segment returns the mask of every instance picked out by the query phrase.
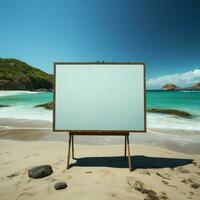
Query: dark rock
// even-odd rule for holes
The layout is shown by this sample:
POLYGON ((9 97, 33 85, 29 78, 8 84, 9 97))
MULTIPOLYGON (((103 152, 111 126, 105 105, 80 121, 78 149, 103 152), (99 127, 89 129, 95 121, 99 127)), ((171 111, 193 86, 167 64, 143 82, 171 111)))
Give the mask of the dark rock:
POLYGON ((0 105, 0 107, 10 107, 10 105, 0 105))
POLYGON ((68 185, 64 182, 59 182, 54 185, 55 190, 65 189, 67 186, 68 185))
POLYGON ((35 89, 31 91, 40 92, 53 92, 53 90, 52 89, 41 88, 39 89, 35 89))
POLYGON ((187 118, 192 116, 191 114, 187 112, 174 109, 161 109, 151 108, 153 109, 148 109, 147 112, 157 113, 161 113, 166 114, 180 116, 178 117, 183 117, 187 118))
POLYGON ((32 168, 28 170, 28 175, 30 178, 39 179, 37 178, 42 178, 48 176, 53 173, 52 167, 49 165, 40 165, 42 166, 37 166, 32 168))
POLYGON ((52 110, 54 106, 53 102, 48 102, 48 103, 36 105, 35 107, 44 107, 46 109, 51 109, 52 110))

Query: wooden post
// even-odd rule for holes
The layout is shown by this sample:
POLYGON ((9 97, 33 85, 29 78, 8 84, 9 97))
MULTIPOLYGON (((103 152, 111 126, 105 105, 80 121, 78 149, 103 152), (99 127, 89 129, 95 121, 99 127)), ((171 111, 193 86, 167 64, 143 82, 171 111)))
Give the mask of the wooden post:
MULTIPOLYGON (((130 173, 132 170, 131 161, 130 150, 129 137, 129 133, 125 134, 127 133, 123 134, 120 135, 126 136, 125 137, 125 144, 124 155, 124 159, 126 159, 127 157, 127 149, 128 147, 128 163, 130 173)), ((69 133, 69 137, 68 152, 67 164, 67 168, 68 170, 70 165, 70 161, 71 147, 72 149, 72 157, 74 160, 74 135, 73 133, 69 133)))
POLYGON ((74 160, 74 135, 72 135, 72 157, 74 160))
POLYGON ((69 132, 69 138, 68 151, 67 165, 67 169, 69 169, 70 156, 71 142, 72 136, 69 132))
POLYGON ((126 136, 128 148, 128 160, 129 170, 131 173, 132 169, 131 163, 130 150, 129 139, 129 135, 126 136))
POLYGON ((126 134, 125 137, 125 143, 124 156, 125 161, 126 159, 127 153, 127 149, 126 138, 126 134))

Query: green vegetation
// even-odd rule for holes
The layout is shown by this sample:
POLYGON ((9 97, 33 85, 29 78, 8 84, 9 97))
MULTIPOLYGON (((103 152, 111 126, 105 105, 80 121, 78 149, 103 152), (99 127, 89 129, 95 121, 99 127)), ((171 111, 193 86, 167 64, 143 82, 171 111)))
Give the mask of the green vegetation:
POLYGON ((53 85, 53 75, 46 73, 39 69, 33 67, 24 62, 21 61, 13 58, 7 59, 0 58, 0 89, 11 90, 16 90, 20 89, 25 90, 31 90, 43 88, 48 89, 52 89, 53 85))

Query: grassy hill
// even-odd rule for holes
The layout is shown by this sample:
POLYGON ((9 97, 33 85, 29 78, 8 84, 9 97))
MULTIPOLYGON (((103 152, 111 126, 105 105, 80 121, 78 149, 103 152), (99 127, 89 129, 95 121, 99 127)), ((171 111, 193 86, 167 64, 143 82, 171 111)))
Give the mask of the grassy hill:
POLYGON ((53 75, 46 73, 39 69, 35 68, 31 66, 26 63, 16 59, 11 58, 7 59, 0 58, 0 89, 3 90, 32 90, 44 88, 45 89, 52 89, 53 85, 53 75))

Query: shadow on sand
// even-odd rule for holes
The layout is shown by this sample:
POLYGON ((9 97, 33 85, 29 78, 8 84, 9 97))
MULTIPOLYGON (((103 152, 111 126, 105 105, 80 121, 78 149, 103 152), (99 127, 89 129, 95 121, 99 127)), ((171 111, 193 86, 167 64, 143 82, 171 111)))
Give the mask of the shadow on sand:
MULTIPOLYGON (((190 164, 194 161, 191 159, 184 159, 172 158, 154 157, 150 157, 139 155, 135 156, 131 156, 132 166, 132 170, 139 169, 162 168, 173 168, 185 165, 190 164)), ((70 167, 76 166, 89 167, 104 167, 123 168, 127 168, 128 166, 128 161, 126 158, 125 160, 123 156, 120 156, 116 157, 89 157, 79 158, 75 158, 76 162, 72 164, 70 164, 70 167)))

